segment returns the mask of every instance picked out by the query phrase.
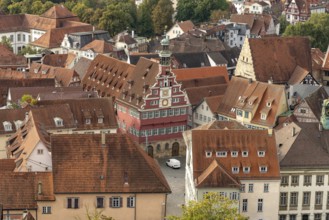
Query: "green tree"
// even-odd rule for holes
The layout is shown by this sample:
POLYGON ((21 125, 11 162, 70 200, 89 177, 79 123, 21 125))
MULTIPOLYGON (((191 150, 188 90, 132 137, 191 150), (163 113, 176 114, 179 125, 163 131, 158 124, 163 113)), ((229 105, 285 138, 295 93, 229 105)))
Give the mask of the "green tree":
POLYGON ((213 10, 211 13, 210 17, 210 21, 216 23, 221 19, 229 19, 230 17, 230 13, 228 11, 224 11, 220 9, 216 10, 213 10))
POLYGON ((153 11, 158 2, 158 0, 144 0, 139 6, 137 10, 137 33, 143 36, 150 37, 154 35, 153 23, 152 18, 150 11, 153 11))
POLYGON ((133 11, 134 11, 133 6, 130 1, 124 0, 126 1, 119 1, 111 0, 110 3, 102 14, 101 18, 99 20, 99 28, 109 31, 110 35, 113 36, 120 32, 124 31, 124 30, 133 28, 134 26, 135 21, 133 11))
POLYGON ((159 0, 159 1, 155 7, 152 12, 152 18, 154 30, 154 33, 158 35, 162 35, 166 27, 170 27, 173 25, 172 18, 174 11, 171 0, 159 0))
POLYGON ((312 14, 310 19, 307 21, 303 23, 298 23, 295 25, 290 25, 286 28, 284 33, 283 36, 305 36, 309 38, 311 42, 311 46, 314 47, 319 48, 323 51, 326 51, 327 48, 329 43, 329 14, 322 13, 324 14, 312 14))
POLYGON ((21 4, 20 2, 16 2, 16 3, 11 4, 8 6, 8 10, 10 14, 17 14, 21 13, 21 7, 22 9, 21 4))
POLYGON ((9 13, 9 9, 8 8, 11 3, 12 3, 11 0, 1 0, 0 3, 0 10, 6 13, 9 13))
POLYGON ((183 21, 192 19, 194 16, 194 9, 195 9, 197 5, 197 1, 195 0, 178 0, 176 9, 177 13, 175 19, 178 21, 183 21))
POLYGON ((246 220, 247 218, 243 216, 238 213, 238 207, 236 202, 225 197, 221 197, 218 193, 209 193, 204 196, 203 200, 199 201, 190 201, 187 206, 183 206, 183 213, 181 217, 175 216, 171 216, 167 218, 170 220, 206 220, 204 219, 211 220, 246 220))
POLYGON ((3 36, 0 43, 5 46, 12 51, 13 51, 12 44, 11 45, 11 40, 5 36, 3 36))
POLYGON ((279 33, 282 34, 285 32, 287 26, 289 26, 289 22, 286 20, 285 15, 282 15, 279 17, 280 29, 279 33))
POLYGON ((24 94, 21 99, 20 102, 22 106, 24 103, 34 106, 33 105, 37 104, 37 100, 32 97, 32 95, 28 94, 24 94))
POLYGON ((36 54, 40 52, 41 51, 37 51, 39 50, 32 48, 31 46, 27 46, 23 48, 22 49, 22 50, 18 52, 19 55, 32 54, 36 54))

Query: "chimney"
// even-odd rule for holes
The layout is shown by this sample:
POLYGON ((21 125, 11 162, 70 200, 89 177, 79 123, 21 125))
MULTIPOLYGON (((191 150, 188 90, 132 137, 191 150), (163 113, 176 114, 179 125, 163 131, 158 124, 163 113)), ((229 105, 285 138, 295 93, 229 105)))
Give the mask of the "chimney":
POLYGON ((293 138, 296 134, 296 128, 294 127, 292 127, 292 134, 291 132, 292 136, 293 138))
POLYGON ((101 132, 101 141, 102 147, 105 147, 105 141, 106 141, 105 137, 105 133, 103 132, 101 132))
POLYGON ((132 38, 136 37, 134 35, 134 30, 132 30, 131 35, 132 38))
POLYGON ((271 76, 268 81, 268 84, 273 84, 273 78, 271 76))
POLYGON ((92 36, 92 42, 94 40, 94 36, 95 28, 93 25, 92 36))
POLYGON ((273 132, 273 130, 274 129, 270 128, 268 130, 268 136, 272 136, 273 132))

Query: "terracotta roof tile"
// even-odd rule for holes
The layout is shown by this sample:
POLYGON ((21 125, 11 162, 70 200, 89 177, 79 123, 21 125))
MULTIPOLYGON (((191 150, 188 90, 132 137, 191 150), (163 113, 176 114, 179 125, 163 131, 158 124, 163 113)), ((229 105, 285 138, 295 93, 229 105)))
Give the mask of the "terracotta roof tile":
POLYGON ((223 97, 223 95, 218 95, 216 96, 205 97, 204 99, 205 101, 209 107, 209 108, 212 113, 216 113, 219 106, 223 97))
POLYGON ((80 49, 83 51, 92 50, 93 52, 102 54, 109 53, 113 52, 114 49, 112 45, 108 43, 103 40, 95 40, 86 45, 82 48, 80 49))
POLYGON ((52 7, 51 8, 41 15, 41 17, 44 17, 52 19, 63 19, 65 18, 78 17, 75 15, 62 5, 56 5, 52 7))
MULTIPOLYGON (((192 130, 191 134, 193 157, 193 171, 194 169, 193 177, 198 179, 206 169, 215 161, 219 164, 224 167, 228 174, 240 180, 243 179, 280 179, 280 172, 274 135, 269 135, 267 130, 231 129, 216 129, 198 128, 192 130), (227 151, 227 157, 216 157, 216 151, 227 151), (242 164, 247 164, 251 164, 249 173, 243 172, 242 164), (267 164, 267 172, 261 173, 258 166, 267 164), (257 149, 265 150, 265 157, 260 157, 258 156, 257 149), (232 171, 232 164, 239 167, 239 173, 233 173, 232 171), (232 157, 231 155, 231 151, 238 151, 238 157, 232 157), (212 156, 206 158, 206 150, 207 150, 212 152, 212 156), (242 157, 242 151, 248 151, 248 157, 242 157)), ((213 182, 212 185, 213 186, 220 182, 213 182)), ((212 180, 217 181, 214 177, 212 180)))
POLYGON ((225 84, 221 84, 217 85, 201 86, 197 87, 185 88, 186 93, 188 97, 190 104, 193 106, 200 104, 203 99, 207 97, 211 97, 220 95, 224 95, 225 91, 226 91, 227 85, 225 84))
POLYGON ((42 59, 42 64, 48 65, 49 66, 67 68, 72 64, 76 57, 77 56, 73 53, 70 53, 66 54, 49 54, 45 55, 42 59))
POLYGON ((92 61, 92 60, 82 57, 78 60, 78 61, 74 66, 73 68, 78 74, 81 80, 82 80, 87 72, 90 65, 92 61))
POLYGON ((190 20, 186 20, 188 21, 177 22, 177 23, 181 29, 182 29, 184 33, 189 31, 192 30, 193 30, 194 26, 193 22, 190 20))
POLYGON ((311 62, 310 43, 308 38, 298 37, 269 37, 265 38, 261 38, 255 39, 250 38, 248 39, 252 56, 254 70, 257 81, 266 82, 272 78, 274 83, 284 83, 288 82, 292 75, 297 65, 309 72, 313 71, 312 70, 311 62))
POLYGON ((83 88, 87 90, 93 90, 98 91, 98 94, 102 97, 106 96, 109 97, 118 97, 122 90, 123 86, 134 70, 135 66, 119 60, 107 56, 101 55, 97 55, 95 59, 91 63, 89 67, 87 72, 82 80, 83 88))
POLYGON ((51 140, 53 148, 52 154, 54 183, 54 189, 55 193, 101 193, 105 192, 156 193, 170 193, 170 188, 157 163, 151 158, 137 145, 125 135, 121 134, 106 134, 105 139, 105 146, 101 142, 101 135, 76 135, 52 135, 51 140))
POLYGON ((0 173, 4 171, 13 171, 15 168, 15 159, 0 159, 0 173))
POLYGON ((227 82, 229 81, 228 76, 227 68, 223 66, 219 66, 215 67, 211 67, 195 68, 173 69, 172 71, 176 76, 176 80, 178 81, 190 79, 195 79, 212 77, 219 76, 223 76, 227 82))

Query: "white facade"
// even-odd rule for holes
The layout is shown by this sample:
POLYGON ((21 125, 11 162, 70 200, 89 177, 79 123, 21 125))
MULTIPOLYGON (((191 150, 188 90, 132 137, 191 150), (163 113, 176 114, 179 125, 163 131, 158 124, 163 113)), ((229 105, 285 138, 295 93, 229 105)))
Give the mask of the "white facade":
POLYGON ((279 204, 279 198, 280 180, 240 180, 242 185, 241 189, 240 198, 239 203, 240 201, 240 213, 245 216, 249 217, 249 219, 253 219, 258 220, 258 219, 269 220, 273 220, 277 219, 279 207, 275 207, 279 204))
POLYGON ((208 105, 204 100, 199 106, 197 106, 193 112, 193 127, 197 127, 203 124, 209 123, 211 121, 216 120, 215 115, 210 109, 208 105))
POLYGON ((39 141, 34 148, 29 156, 25 159, 26 161, 26 167, 21 167, 19 171, 37 172, 50 171, 52 170, 52 163, 51 154, 47 147, 46 147, 42 141, 39 141))
POLYGON ((263 14, 263 13, 265 9, 269 9, 270 8, 269 5, 265 6, 263 6, 260 4, 256 2, 256 3, 251 4, 249 8, 249 12, 255 14, 263 14))
POLYGON ((324 169, 320 169, 294 170, 281 170, 281 178, 279 212, 279 219, 282 220, 296 219, 297 220, 314 220, 329 219, 329 188, 328 184, 329 180, 328 176, 329 170, 328 168, 324 169))
POLYGON ((184 32, 177 23, 166 33, 166 37, 167 35, 169 39, 173 39, 178 37, 182 34, 184 33, 184 32))
POLYGON ((237 12, 237 14, 243 14, 245 10, 244 0, 236 0, 232 1, 232 2, 237 12))

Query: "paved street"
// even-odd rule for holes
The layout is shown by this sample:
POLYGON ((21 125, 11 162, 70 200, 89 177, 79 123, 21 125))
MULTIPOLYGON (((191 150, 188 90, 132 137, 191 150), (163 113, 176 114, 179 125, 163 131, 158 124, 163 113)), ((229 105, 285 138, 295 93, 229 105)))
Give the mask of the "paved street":
POLYGON ((181 161, 181 168, 179 169, 173 169, 169 167, 166 166, 165 161, 169 158, 164 158, 158 159, 161 169, 167 180, 171 188, 172 192, 173 193, 168 195, 167 204, 167 216, 172 215, 180 215, 182 214, 181 205, 184 204, 185 182, 185 156, 181 157, 174 157, 177 159, 181 161))

